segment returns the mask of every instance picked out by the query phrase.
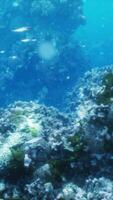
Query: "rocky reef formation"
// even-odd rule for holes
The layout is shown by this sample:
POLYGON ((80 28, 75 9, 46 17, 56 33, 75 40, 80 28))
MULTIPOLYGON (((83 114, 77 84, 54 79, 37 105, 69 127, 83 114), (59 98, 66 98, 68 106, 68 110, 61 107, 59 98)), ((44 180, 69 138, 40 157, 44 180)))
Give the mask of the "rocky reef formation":
POLYGON ((106 151, 110 152, 110 145, 112 148, 112 144, 107 146, 109 147, 109 151, 106 145, 104 144, 108 141, 112 142, 112 130, 113 100, 113 73, 112 64, 111 66, 107 66, 103 68, 100 68, 94 69, 90 72, 87 72, 83 79, 80 82, 76 89, 72 92, 71 99, 75 99, 75 103, 71 101, 70 105, 70 109, 73 109, 75 105, 75 108, 76 118, 79 123, 81 123, 81 125, 84 130, 88 136, 89 137, 93 140, 93 135, 97 146, 96 149, 97 150, 99 146, 100 152, 106 149, 106 151), (78 92, 77 90, 78 87, 78 92))
POLYGON ((53 107, 47 107, 36 102, 24 102, 18 101, 4 109, 0 109, 0 137, 1 141, 0 148, 0 198, 6 200, 58 200, 104 200, 113 199, 113 128, 112 124, 113 118, 113 71, 112 66, 107 66, 101 69, 98 68, 86 73, 84 77, 80 82, 77 88, 71 95, 70 101, 76 99, 75 103, 76 107, 69 114, 62 113, 53 107))
POLYGON ((72 172, 71 167, 71 163, 75 160, 77 160, 81 153, 82 149, 82 142, 80 142, 81 139, 79 135, 75 136, 75 130, 68 116, 64 115, 60 113, 54 108, 47 108, 36 103, 30 102, 29 103, 23 102, 16 102, 15 104, 11 105, 6 109, 0 111, 1 115, 0 120, 0 135, 1 139, 0 152, 0 197, 4 199, 27 199, 54 199, 58 193, 63 184, 72 172))
POLYGON ((37 0, 28 0, 24 2, 20 0, 11 1, 7 0, 8 1, 0 1, 0 21, 1 25, 0 34, 1 39, 0 48, 0 60, 1 72, 0 81, 1 89, 0 87, 1 101, 0 99, 1 104, 12 102, 14 100, 21 100, 19 99, 29 100, 40 99, 40 101, 45 100, 49 103, 57 104, 62 97, 62 93, 65 93, 65 90, 72 85, 75 80, 75 76, 78 77, 79 72, 85 70, 84 68, 86 60, 78 42, 74 41, 72 35, 77 28, 81 25, 85 23, 85 18, 83 14, 83 4, 82 0, 75 0, 77 1, 69 0, 62 1, 58 0, 39 0, 37 3, 37 0), (56 98, 52 99, 53 94, 56 98))

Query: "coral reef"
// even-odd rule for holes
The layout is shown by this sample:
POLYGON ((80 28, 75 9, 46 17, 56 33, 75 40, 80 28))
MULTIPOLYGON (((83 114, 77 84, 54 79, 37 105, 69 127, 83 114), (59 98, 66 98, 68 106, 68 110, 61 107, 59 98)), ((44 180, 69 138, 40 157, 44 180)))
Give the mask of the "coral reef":
POLYGON ((99 69, 94 69, 90 72, 87 72, 85 76, 81 82, 77 96, 78 105, 76 108, 76 119, 84 131, 84 135, 88 137, 87 138, 92 145, 93 143, 92 150, 98 152, 112 152, 112 139, 113 141, 112 134, 113 128, 112 124, 113 116, 113 71, 112 66, 106 66, 106 67, 99 69))
POLYGON ((113 118, 113 98, 112 94, 113 80, 113 73, 112 66, 107 66, 102 69, 96 68, 89 72, 87 72, 78 85, 78 90, 75 89, 70 97, 70 106, 76 98, 75 106, 76 105, 75 109, 69 113, 62 113, 53 107, 47 107, 36 102, 23 102, 19 101, 10 105, 5 109, 0 109, 0 136, 1 140, 0 149, 0 198, 6 200, 10 199, 33 200, 37 199, 44 200, 104 200, 113 199, 113 182, 112 178, 113 174, 113 128, 112 124, 113 118))
POLYGON ((48 108, 42 105, 42 106, 34 102, 16 102, 5 109, 1 109, 0 126, 0 134, 1 139, 0 152, 0 189, 1 187, 0 197, 4 199, 46 199, 54 199, 58 193, 64 182, 69 178, 69 174, 71 175, 73 169, 71 165, 78 160, 83 151, 82 136, 76 130, 68 116, 64 115, 54 108, 48 108))
MULTIPOLYGON (((87 195, 86 199, 99 199, 103 200, 106 199, 113 198, 112 189, 113 164, 112 160, 113 156, 113 128, 112 124, 113 118, 113 67, 112 65, 106 66, 102 68, 95 68, 90 71, 88 71, 85 75, 74 88, 72 93, 69 94, 67 100, 68 107, 68 111, 71 115, 77 127, 78 124, 78 129, 81 130, 83 137, 83 143, 85 142, 87 149, 87 154, 84 154, 85 160, 85 165, 83 167, 87 177, 85 180, 86 181, 84 187, 82 187, 85 191, 87 195), (87 189, 87 181, 90 182, 87 189), (88 177, 90 177, 91 181, 92 182, 88 181, 88 177), (91 188, 90 186, 91 183, 91 188)), ((83 163, 83 157, 82 160, 83 163)))

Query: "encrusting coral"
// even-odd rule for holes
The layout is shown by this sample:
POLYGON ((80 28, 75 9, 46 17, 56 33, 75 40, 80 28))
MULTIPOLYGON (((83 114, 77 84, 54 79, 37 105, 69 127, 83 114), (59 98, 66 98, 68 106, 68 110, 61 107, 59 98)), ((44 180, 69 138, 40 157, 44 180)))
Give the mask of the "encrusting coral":
POLYGON ((112 124, 113 118, 113 98, 112 94, 113 80, 113 73, 112 66, 108 66, 101 69, 94 69, 86 74, 80 83, 76 92, 73 92, 70 98, 70 106, 72 98, 74 100, 76 95, 75 109, 67 114, 62 113, 53 107, 47 107, 34 102, 24 102, 18 101, 4 109, 0 109, 0 136, 1 140, 0 149, 0 197, 5 200, 11 199, 32 200, 38 199, 45 200, 104 200, 113 199, 113 193, 112 191, 113 185, 112 177, 113 173, 113 128, 112 124))

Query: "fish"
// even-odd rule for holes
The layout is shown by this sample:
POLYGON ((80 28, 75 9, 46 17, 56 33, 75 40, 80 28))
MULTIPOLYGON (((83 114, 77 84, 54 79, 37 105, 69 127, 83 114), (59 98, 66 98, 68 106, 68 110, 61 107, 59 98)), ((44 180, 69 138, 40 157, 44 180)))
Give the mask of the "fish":
POLYGON ((12 32, 16 32, 19 33, 28 31, 30 27, 19 27, 21 28, 13 29, 12 32))
POLYGON ((34 39, 24 38, 26 39, 21 39, 21 42, 25 43, 32 42, 36 42, 38 40, 34 39))

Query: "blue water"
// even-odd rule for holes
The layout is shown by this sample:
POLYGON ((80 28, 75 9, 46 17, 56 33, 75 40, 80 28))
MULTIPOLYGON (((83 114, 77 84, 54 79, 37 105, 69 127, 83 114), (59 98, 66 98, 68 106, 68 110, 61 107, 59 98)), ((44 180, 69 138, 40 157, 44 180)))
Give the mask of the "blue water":
POLYGON ((21 0, 5 1, 0 0, 0 70, 1 74, 0 79, 0 105, 3 106, 18 100, 23 100, 27 101, 32 100, 36 100, 47 105, 52 105, 62 109, 62 107, 68 92, 71 91, 78 80, 87 70, 93 67, 98 66, 108 65, 113 63, 113 6, 113 0, 87 0, 83 1, 76 0, 75 2, 71 0, 61 2, 57 0, 44 1, 28 0, 25 2, 21 0))
POLYGON ((76 38, 80 41, 83 46, 84 51, 87 52, 88 55, 91 62, 92 67, 97 66, 102 66, 106 65, 111 64, 113 63, 113 1, 111 0, 103 1, 105 0, 85 0, 84 3, 84 11, 86 19, 86 21, 87 21, 85 26, 80 27, 75 35, 76 38))

